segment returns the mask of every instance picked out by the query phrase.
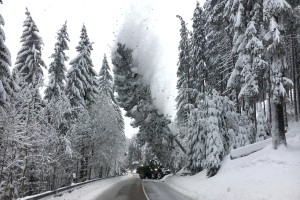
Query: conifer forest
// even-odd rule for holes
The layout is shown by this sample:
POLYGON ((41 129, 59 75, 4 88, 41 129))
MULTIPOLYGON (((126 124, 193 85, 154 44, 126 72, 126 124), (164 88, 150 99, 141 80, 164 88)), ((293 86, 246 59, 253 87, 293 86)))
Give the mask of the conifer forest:
MULTIPOLYGON (((52 55, 43 55, 43 38, 34 19, 34 13, 24 8, 23 31, 18 39, 21 45, 15 61, 11 59, 10 46, 6 46, 5 16, 0 15, 0 199, 14 199, 36 194, 92 179, 119 175, 135 161, 155 159, 175 172, 186 166, 194 175, 206 169, 208 178, 217 175, 223 160, 233 149, 271 138, 274 150, 287 143, 285 134, 291 121, 299 122, 300 102, 300 0, 206 0, 202 8, 195 0, 195 8, 190 12, 192 26, 187 26, 186 19, 178 15, 174 17, 180 25, 180 30, 174 34, 180 35, 177 60, 177 77, 176 116, 172 118, 160 110, 154 102, 151 86, 145 82, 139 68, 142 63, 135 60, 139 55, 134 55, 134 49, 124 42, 116 41, 111 55, 98 55, 102 62, 99 71, 95 71, 91 55, 93 51, 93 41, 88 37, 89 27, 82 25, 79 39, 70 41, 68 31, 68 22, 63 20, 57 30, 52 55), (125 137, 124 116, 132 119, 131 125, 139 131, 130 139, 125 137), (68 57, 69 43, 77 43, 75 57, 68 57), (48 56, 51 62, 46 63, 43 58, 48 56)), ((5 9, 5 1, 0 0, 0 6, 5 9)))

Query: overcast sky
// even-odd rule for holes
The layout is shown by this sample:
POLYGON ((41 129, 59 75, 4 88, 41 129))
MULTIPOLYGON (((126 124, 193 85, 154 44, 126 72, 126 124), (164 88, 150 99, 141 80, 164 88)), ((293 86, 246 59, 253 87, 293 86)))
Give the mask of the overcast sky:
MULTIPOLYGON (((102 64, 103 54, 106 53, 110 61, 111 50, 114 46, 116 41, 120 41, 127 44, 132 48, 135 48, 134 54, 139 66, 139 72, 143 74, 143 77, 146 83, 150 84, 155 102, 161 112, 168 114, 173 120, 175 112, 176 81, 176 74, 178 58, 178 50, 180 22, 176 17, 177 13, 182 16, 190 26, 194 8, 197 0, 89 0, 3 0, 3 5, 0 5, 0 11, 5 21, 4 30, 6 34, 6 44, 10 50, 12 55, 12 63, 15 63, 16 56, 21 46, 20 39, 23 29, 23 23, 26 18, 25 13, 25 7, 28 8, 36 24, 40 31, 40 36, 43 38, 44 46, 42 53, 44 60, 48 66, 51 61, 49 57, 53 52, 56 34, 66 20, 71 41, 69 44, 70 50, 65 53, 72 59, 76 56, 75 46, 78 45, 81 27, 85 24, 91 42, 94 42, 92 54, 92 59, 96 72, 98 73, 102 64)), ((125 119, 126 128, 125 133, 127 137, 131 137, 136 131, 129 126, 130 119, 125 119)), ((205 0, 200 0, 201 6, 205 0)), ((47 70, 44 77, 48 76, 47 70)))

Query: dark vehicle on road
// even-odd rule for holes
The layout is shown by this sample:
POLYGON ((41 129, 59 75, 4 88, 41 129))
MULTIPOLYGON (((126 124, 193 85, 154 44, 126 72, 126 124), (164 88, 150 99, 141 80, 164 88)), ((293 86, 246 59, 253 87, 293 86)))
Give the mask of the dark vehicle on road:
POLYGON ((147 164, 146 164, 138 166, 136 170, 142 180, 143 179, 147 178, 150 179, 160 179, 164 177, 165 175, 170 174, 170 171, 165 169, 162 165, 159 165, 157 161, 153 160, 151 160, 148 166, 147 164))

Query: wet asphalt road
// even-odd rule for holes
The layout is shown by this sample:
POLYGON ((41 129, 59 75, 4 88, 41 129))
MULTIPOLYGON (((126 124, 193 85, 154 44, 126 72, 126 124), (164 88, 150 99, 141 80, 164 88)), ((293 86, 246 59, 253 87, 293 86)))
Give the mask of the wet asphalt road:
POLYGON ((138 177, 138 175, 133 175, 132 179, 125 180, 118 183, 109 188, 98 197, 97 200, 154 200, 191 200, 191 199, 177 192, 169 187, 163 182, 159 180, 145 179, 143 180, 138 177), (145 192, 148 196, 146 198, 145 192), (144 191, 143 189, 144 186, 144 191))

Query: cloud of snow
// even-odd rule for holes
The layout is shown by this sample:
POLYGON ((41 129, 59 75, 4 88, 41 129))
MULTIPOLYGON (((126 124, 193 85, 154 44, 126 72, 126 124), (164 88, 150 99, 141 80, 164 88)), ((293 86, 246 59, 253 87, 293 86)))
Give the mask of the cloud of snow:
POLYGON ((194 9, 196 5, 196 1, 171 0, 146 0, 140 1, 136 0, 132 0, 128 10, 126 11, 123 23, 118 32, 116 42, 120 42, 125 44, 134 50, 133 54, 135 62, 138 67, 138 71, 143 77, 144 82, 150 85, 154 101, 156 105, 161 112, 173 117, 175 116, 176 107, 175 98, 177 95, 176 87, 177 77, 176 73, 177 69, 178 55, 178 48, 180 37, 180 23, 176 17, 179 13, 190 25, 194 9))

